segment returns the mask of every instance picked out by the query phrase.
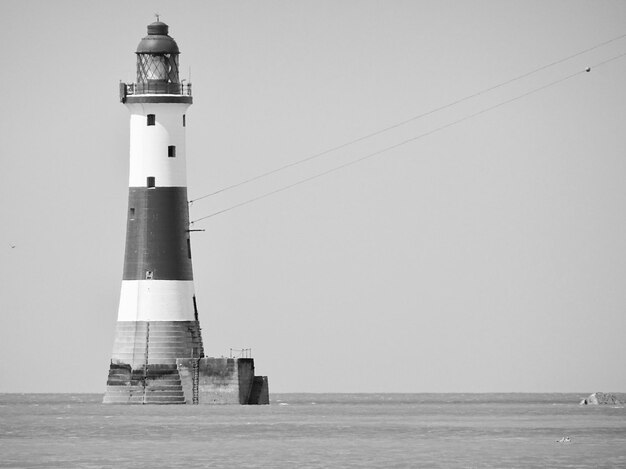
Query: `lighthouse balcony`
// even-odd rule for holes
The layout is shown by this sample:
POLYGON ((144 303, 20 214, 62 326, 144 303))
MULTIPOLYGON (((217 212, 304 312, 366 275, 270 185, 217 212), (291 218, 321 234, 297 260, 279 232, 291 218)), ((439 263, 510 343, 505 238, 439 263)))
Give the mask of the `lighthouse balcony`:
POLYGON ((135 83, 120 83, 120 101, 123 103, 127 102, 128 98, 143 96, 158 95, 164 95, 180 97, 186 101, 191 98, 192 94, 191 83, 174 83, 157 80, 152 81, 135 83))

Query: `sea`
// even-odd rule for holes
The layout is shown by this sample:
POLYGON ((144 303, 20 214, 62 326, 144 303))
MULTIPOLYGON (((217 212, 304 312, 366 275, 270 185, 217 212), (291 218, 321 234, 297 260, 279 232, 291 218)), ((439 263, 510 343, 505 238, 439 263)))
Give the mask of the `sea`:
MULTIPOLYGON (((626 468, 626 409, 622 406, 579 406, 584 393, 548 394, 507 394, 271 394, 271 405, 261 406, 154 406, 101 405, 101 394, 0 394, 0 468, 369 468, 626 468)), ((626 395, 617 395, 623 403, 626 395)))

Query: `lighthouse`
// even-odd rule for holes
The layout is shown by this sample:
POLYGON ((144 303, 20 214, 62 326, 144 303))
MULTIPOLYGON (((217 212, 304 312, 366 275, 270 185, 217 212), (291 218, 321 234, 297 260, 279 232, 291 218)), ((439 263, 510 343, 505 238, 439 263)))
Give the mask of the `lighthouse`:
POLYGON ((157 20, 147 26, 147 35, 140 41, 136 51, 136 83, 120 83, 120 100, 130 112, 129 188, 126 239, 123 273, 115 333, 104 403, 150 404, 219 403, 258 404, 269 403, 267 377, 254 376, 254 363, 251 357, 207 358, 204 354, 193 276, 186 175, 186 157, 185 134, 187 123, 186 113, 192 102, 191 84, 179 79, 179 47, 169 33, 168 25, 157 20))

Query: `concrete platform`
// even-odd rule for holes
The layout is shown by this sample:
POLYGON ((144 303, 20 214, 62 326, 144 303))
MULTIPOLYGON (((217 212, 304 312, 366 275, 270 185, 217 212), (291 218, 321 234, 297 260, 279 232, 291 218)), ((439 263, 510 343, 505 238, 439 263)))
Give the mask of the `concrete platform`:
POLYGON ((269 404, 269 386, 267 376, 254 376, 254 360, 250 358, 179 358, 174 360, 176 364, 150 364, 133 367, 128 363, 111 362, 103 403, 108 404, 215 404, 264 405, 269 404))
POLYGON ((196 359, 177 359, 177 365, 187 404, 229 404, 252 405, 264 405, 269 404, 269 387, 267 377, 254 375, 254 360, 250 358, 216 358, 207 357, 196 359))

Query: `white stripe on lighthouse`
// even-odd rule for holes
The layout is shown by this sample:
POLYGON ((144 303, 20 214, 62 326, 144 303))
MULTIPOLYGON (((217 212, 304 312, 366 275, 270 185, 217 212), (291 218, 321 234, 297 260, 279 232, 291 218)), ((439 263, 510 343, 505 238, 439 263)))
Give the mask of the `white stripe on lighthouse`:
POLYGON ((130 124, 130 160, 129 187, 146 187, 147 177, 155 177, 156 187, 186 187, 185 136, 185 128, 183 124, 183 115, 190 104, 180 103, 125 103, 131 113, 130 124), (155 116, 155 125, 147 125, 147 117, 150 113, 155 116), (169 157, 167 149, 171 146, 175 147, 175 157, 169 157))
POLYGON ((163 280, 126 280, 122 282, 118 316, 118 321, 192 321, 196 320, 193 300, 194 294, 194 288, 193 281, 163 280))

